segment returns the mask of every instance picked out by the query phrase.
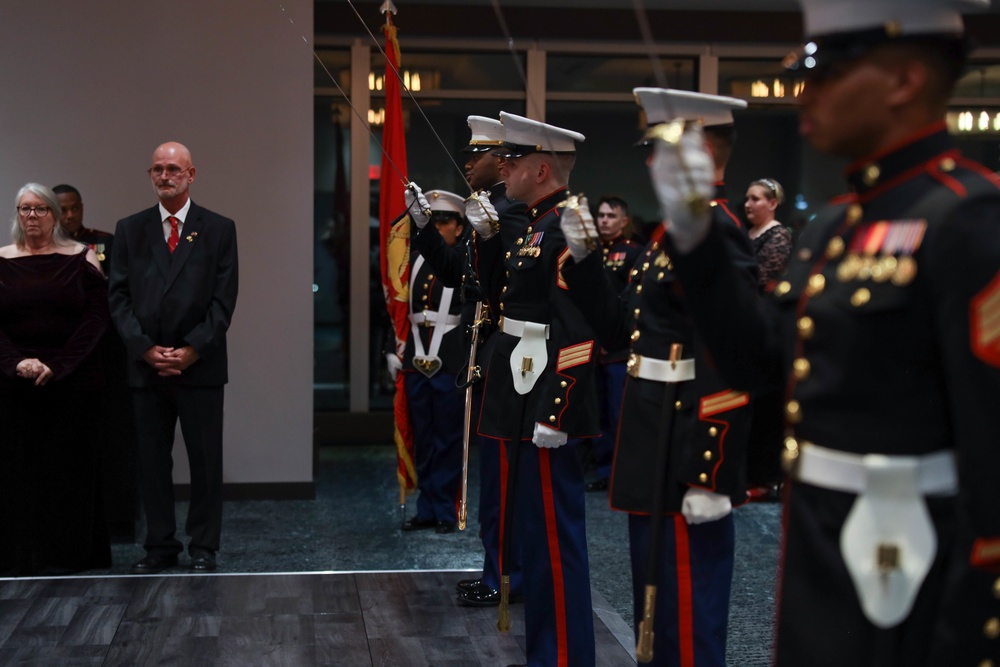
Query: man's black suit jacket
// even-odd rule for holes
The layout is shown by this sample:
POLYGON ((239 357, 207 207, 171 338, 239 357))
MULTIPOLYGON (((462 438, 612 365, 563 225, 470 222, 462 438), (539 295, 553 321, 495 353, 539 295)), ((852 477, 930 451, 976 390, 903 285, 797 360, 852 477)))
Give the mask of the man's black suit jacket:
POLYGON ((228 381, 226 335, 236 303, 238 288, 238 265, 235 223, 192 202, 177 247, 172 254, 168 251, 158 205, 117 222, 109 280, 109 297, 112 317, 128 351, 128 380, 131 387, 146 387, 168 382, 199 386, 223 385, 228 381), (177 348, 191 345, 200 358, 178 376, 163 379, 141 356, 154 345, 177 348))

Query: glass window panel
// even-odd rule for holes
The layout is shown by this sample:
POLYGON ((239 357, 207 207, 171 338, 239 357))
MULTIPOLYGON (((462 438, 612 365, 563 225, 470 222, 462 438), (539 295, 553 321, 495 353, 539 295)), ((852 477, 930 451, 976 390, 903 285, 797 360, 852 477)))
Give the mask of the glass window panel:
POLYGON ((350 94, 350 51, 346 49, 336 50, 323 49, 315 51, 319 61, 314 58, 314 87, 336 87, 331 76, 345 93, 350 94))
POLYGON ((956 86, 954 97, 959 98, 1000 98, 1000 65, 994 63, 974 62, 969 65, 967 73, 960 79, 956 86))
MULTIPOLYGON (((403 51, 400 73, 411 91, 422 95, 436 91, 464 91, 477 90, 500 91, 524 91, 524 55, 515 57, 508 52, 470 54, 466 53, 425 53, 412 51, 403 51)), ((373 49, 369 87, 374 97, 384 95, 385 60, 379 49, 373 49)))
MULTIPOLYGON (((585 92, 630 93, 634 87, 647 86, 657 87, 661 85, 653 69, 652 62, 648 56, 629 57, 576 55, 561 55, 549 53, 546 58, 548 91, 553 92, 585 92)), ((660 58, 664 74, 670 87, 686 90, 695 90, 696 70, 695 60, 691 58, 660 58)))
POLYGON ((349 311, 349 186, 350 142, 349 138, 350 108, 337 97, 316 96, 314 101, 314 405, 316 410, 346 410, 348 406, 348 383, 347 326, 349 311))
POLYGON ((803 87, 802 79, 789 75, 783 68, 779 59, 724 59, 719 62, 719 88, 720 94, 741 98, 753 103, 792 103, 803 87))

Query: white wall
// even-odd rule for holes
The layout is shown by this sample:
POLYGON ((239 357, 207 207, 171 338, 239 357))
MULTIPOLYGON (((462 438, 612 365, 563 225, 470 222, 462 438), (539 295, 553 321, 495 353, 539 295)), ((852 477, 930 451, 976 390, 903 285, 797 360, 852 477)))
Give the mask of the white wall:
MULTIPOLYGON (((198 175, 191 194, 198 203, 234 219, 237 223, 241 274, 239 299, 230 331, 230 381, 226 394, 225 475, 226 483, 307 482, 312 480, 312 138, 313 58, 302 37, 312 40, 312 1, 306 0, 180 0, 164 3, 130 0, 4 0, 0 5, 0 207, 0 239, 6 244, 16 190, 25 182, 70 183, 82 191, 87 226, 113 231, 116 220, 156 203, 146 173, 154 147, 170 139, 189 146, 198 175)), ((186 458, 176 457, 175 481, 188 481, 186 458)))

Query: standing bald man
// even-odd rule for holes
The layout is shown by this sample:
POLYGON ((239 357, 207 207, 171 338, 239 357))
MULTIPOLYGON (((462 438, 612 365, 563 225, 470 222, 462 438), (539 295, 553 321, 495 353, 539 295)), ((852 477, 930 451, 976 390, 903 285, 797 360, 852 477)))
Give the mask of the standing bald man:
POLYGON ((214 572, 220 541, 222 509, 222 452, 224 385, 228 382, 226 335, 236 303, 238 287, 237 245, 234 221, 194 204, 188 191, 197 174, 187 147, 171 141, 156 148, 148 173, 159 204, 117 222, 109 284, 111 313, 128 351, 128 382, 132 388, 138 440, 139 486, 147 523, 146 556, 131 568, 134 574, 155 574, 176 565, 184 545, 177 539, 172 477, 174 433, 179 419, 190 463, 191 501, 186 524, 191 569, 196 572, 214 572))

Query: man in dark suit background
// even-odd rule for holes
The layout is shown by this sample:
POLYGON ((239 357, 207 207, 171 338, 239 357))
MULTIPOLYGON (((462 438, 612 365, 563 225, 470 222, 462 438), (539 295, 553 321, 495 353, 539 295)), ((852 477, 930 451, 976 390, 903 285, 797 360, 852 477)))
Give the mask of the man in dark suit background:
POLYGON ((222 507, 222 452, 224 385, 228 382, 226 336, 239 291, 235 222, 194 204, 188 191, 196 173, 187 147, 171 141, 155 149, 149 173, 159 204, 117 222, 109 282, 111 313, 128 351, 128 382, 132 388, 138 438, 139 486, 147 523, 146 556, 132 567, 133 574, 155 574, 176 564, 183 545, 176 537, 172 469, 172 451, 176 424, 179 419, 190 463, 191 501, 186 524, 193 572, 214 571, 220 542, 222 507))

